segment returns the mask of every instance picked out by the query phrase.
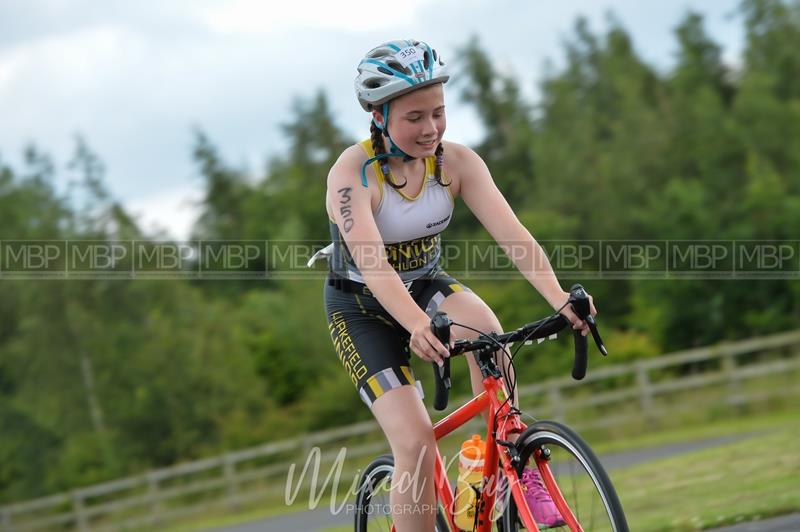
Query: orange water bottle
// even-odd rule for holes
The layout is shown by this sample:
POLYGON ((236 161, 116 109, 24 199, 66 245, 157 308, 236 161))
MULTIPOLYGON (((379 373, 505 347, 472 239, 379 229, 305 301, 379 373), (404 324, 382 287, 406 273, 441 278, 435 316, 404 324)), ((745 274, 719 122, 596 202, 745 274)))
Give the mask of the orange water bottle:
POLYGON ((485 442, 481 441, 480 435, 473 435, 470 439, 463 442, 459 456, 459 472, 456 487, 454 506, 455 523, 459 529, 471 531, 474 529, 478 498, 482 484, 485 450, 485 442))

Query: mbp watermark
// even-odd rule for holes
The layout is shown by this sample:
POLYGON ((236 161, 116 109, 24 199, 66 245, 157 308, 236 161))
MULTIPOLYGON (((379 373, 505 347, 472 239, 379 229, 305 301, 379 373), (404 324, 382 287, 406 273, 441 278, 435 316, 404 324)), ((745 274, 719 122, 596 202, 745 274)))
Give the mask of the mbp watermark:
POLYGON ((199 278, 208 279, 263 279, 267 278, 268 260, 268 241, 244 241, 214 240, 216 241, 198 241, 198 257, 197 272, 199 278))
POLYGON ((668 242, 667 247, 669 273, 674 277, 684 277, 697 279, 704 278, 732 278, 735 268, 735 243, 731 241, 680 241, 676 242, 668 242))
POLYGON ((188 276, 197 271, 199 252, 197 243, 191 242, 135 242, 133 247, 134 257, 134 269, 137 278, 167 278, 175 276, 188 276))
MULTIPOLYGON (((270 278, 277 279, 320 278, 320 270, 308 267, 308 263, 314 255, 327 246, 330 242, 324 241, 271 241, 269 248, 269 266, 270 278)), ((327 262, 323 260, 323 261, 327 266, 327 262)))
POLYGON ((798 278, 800 258, 800 247, 797 242, 777 241, 736 241, 734 250, 735 262, 734 266, 737 277, 762 278, 798 278))
POLYGON ((639 241, 602 241, 598 243, 599 263, 598 274, 605 278, 624 278, 632 276, 657 277, 665 271, 667 252, 667 244, 663 242, 639 241))
POLYGON ((131 278, 133 273, 133 242, 126 241, 108 243, 103 241, 67 241, 67 266, 69 275, 75 278, 101 276, 105 278, 131 278))
POLYGON ((406 242, 340 242, 333 254, 320 252, 330 244, 325 240, 204 240, 159 242, 140 240, 121 241, 77 240, 0 240, 0 279, 115 279, 282 280, 324 279, 331 269, 340 273, 359 268, 379 268, 384 260, 391 266, 386 275, 400 274, 410 278, 438 268, 461 280, 500 279, 520 279, 520 273, 529 278, 548 274, 550 266, 559 278, 600 279, 800 279, 800 240, 555 240, 508 242, 475 239, 445 240, 439 234, 406 242), (315 255, 320 259, 309 268, 315 255))
POLYGON ((4 278, 12 279, 19 278, 62 278, 66 277, 67 261, 67 243, 63 241, 46 241, 28 240, 24 241, 10 240, 0 241, 0 275, 4 278))

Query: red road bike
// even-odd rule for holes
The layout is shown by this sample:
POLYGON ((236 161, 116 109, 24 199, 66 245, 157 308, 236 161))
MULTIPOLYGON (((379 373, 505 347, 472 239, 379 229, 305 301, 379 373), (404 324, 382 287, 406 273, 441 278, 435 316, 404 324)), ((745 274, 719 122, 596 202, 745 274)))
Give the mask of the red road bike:
MULTIPOLYGON (((524 344, 536 339, 547 338, 570 325, 567 319, 557 313, 511 332, 482 334, 475 340, 458 340, 451 350, 451 357, 473 351, 483 378, 483 391, 433 426, 437 441, 488 410, 483 480, 478 494, 473 531, 488 532, 494 529, 504 532, 515 532, 523 528, 532 531, 540 530, 525 500, 525 490, 520 481, 524 467, 536 468, 547 491, 561 514, 565 524, 559 530, 595 532, 602 531, 625 532, 629 530, 621 504, 607 473, 589 445, 569 427, 553 421, 537 421, 528 426, 521 419, 521 412, 510 403, 515 383, 506 383, 495 359, 495 353, 500 351, 508 355, 509 364, 514 361, 507 349, 513 343, 524 344), (513 444, 508 438, 513 434, 519 435, 513 444)), ((355 528, 356 532, 394 530, 389 509, 389 493, 394 467, 391 454, 374 459, 362 473, 356 497, 355 528)), ((441 454, 436 448, 435 480, 438 505, 436 532, 457 531, 454 519, 454 495, 441 454)), ((571 288, 568 302, 579 317, 588 323, 594 340, 603 355, 607 354, 595 322, 591 316, 588 296, 580 284, 571 288)), ((435 409, 444 410, 447 405, 450 386, 449 361, 446 357, 444 367, 433 366, 436 379, 435 409)), ((575 358, 572 374, 575 379, 584 378, 587 365, 587 338, 574 330, 575 358)), ((449 345, 451 321, 441 312, 432 319, 432 329, 445 345, 449 345)))

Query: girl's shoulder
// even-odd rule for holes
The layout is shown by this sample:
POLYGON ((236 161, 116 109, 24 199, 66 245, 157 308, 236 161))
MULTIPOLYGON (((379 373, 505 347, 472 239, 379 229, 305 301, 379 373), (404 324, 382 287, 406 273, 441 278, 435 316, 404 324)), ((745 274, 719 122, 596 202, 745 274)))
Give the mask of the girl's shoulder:
POLYGON ((442 141, 444 152, 444 161, 445 169, 454 175, 461 175, 465 173, 470 173, 474 170, 484 165, 484 163, 480 156, 472 149, 462 144, 449 141, 442 141))
POLYGON ((356 143, 343 150, 332 166, 329 173, 329 181, 332 176, 341 174, 350 175, 357 171, 360 176, 360 170, 363 163, 368 157, 361 143, 356 143))
POLYGON ((450 158, 459 163, 472 164, 477 161, 482 160, 474 150, 462 144, 455 142, 442 140, 445 158, 450 158))
POLYGON ((339 165, 348 165, 359 164, 368 158, 368 156, 364 148, 360 142, 351 145, 342 152, 337 160, 334 164, 334 166, 339 165))
POLYGON ((370 202, 374 211, 381 197, 380 193, 381 188, 372 168, 363 168, 363 163, 369 158, 362 143, 355 143, 344 150, 332 166, 327 177, 327 187, 329 192, 349 187, 354 196, 361 197, 370 202), (367 179, 368 187, 362 187, 362 174, 367 179))
POLYGON ((472 151, 462 144, 452 141, 442 140, 442 144, 444 151, 446 155, 454 155, 457 157, 464 154, 467 151, 472 151))

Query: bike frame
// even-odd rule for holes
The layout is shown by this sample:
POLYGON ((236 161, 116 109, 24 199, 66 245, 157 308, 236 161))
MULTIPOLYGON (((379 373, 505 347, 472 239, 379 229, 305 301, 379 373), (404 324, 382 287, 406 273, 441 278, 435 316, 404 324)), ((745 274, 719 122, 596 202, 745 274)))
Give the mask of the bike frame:
MULTIPOLYGON (((502 379, 491 375, 483 379, 484 391, 435 424, 433 428, 437 441, 488 409, 488 418, 482 488, 477 503, 478 532, 490 532, 493 522, 491 518, 494 509, 498 483, 498 463, 503 469, 516 504, 521 522, 531 532, 539 530, 530 511, 509 452, 499 441, 508 441, 509 434, 520 433, 527 428, 517 414, 511 413, 511 404, 507 400, 508 392, 502 379), (495 419, 504 420, 495 427, 495 419)), ((564 499, 550 470, 546 459, 541 459, 537 450, 535 458, 542 480, 570 530, 574 532, 583 531, 564 499)), ((454 494, 447 477, 445 466, 437 446, 435 469, 435 483, 437 495, 452 530, 459 530, 454 521, 454 494)))

